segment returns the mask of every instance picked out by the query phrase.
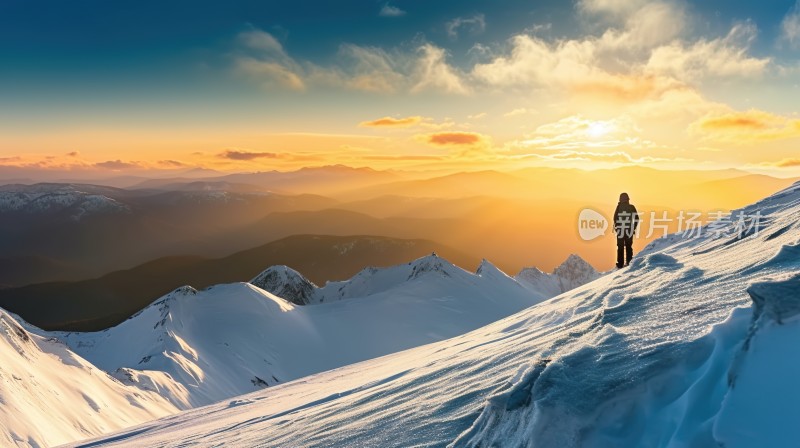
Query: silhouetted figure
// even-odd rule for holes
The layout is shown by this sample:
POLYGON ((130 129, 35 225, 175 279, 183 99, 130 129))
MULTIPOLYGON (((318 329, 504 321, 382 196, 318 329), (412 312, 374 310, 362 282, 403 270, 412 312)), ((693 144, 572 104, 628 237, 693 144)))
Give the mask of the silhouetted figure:
POLYGON ((629 264, 633 256, 633 250, 632 246, 633 240, 633 236, 638 226, 639 220, 637 209, 629 201, 629 197, 627 193, 622 193, 614 213, 614 224, 617 241, 617 261, 616 265, 619 269, 629 264))

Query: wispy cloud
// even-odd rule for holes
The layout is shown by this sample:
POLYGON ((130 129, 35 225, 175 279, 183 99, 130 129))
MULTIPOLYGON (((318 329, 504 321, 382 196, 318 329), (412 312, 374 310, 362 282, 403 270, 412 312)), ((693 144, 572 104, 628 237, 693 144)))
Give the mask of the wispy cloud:
POLYGON ((504 117, 511 117, 525 115, 531 112, 526 108, 517 108, 503 114, 504 117))
POLYGON ((126 162, 118 159, 116 160, 112 160, 100 162, 94 164, 95 167, 107 169, 117 171, 142 168, 142 165, 136 162, 126 162))
POLYGON ((464 94, 469 93, 469 89, 462 77, 453 66, 447 63, 445 50, 430 44, 423 44, 418 51, 420 56, 415 65, 414 77, 417 81, 411 89, 411 93, 417 93, 429 90, 447 93, 464 94))
POLYGON ((783 168, 796 167, 800 167, 800 158, 786 158, 781 160, 774 163, 772 164, 775 166, 783 168))
POLYGON ((252 29, 241 33, 237 39, 237 46, 233 57, 235 71, 267 88, 276 88, 301 92, 313 86, 334 87, 385 94, 403 91, 414 93, 429 91, 451 94, 464 94, 470 92, 462 73, 447 61, 447 51, 430 43, 422 43, 412 51, 388 50, 351 44, 341 44, 336 60, 332 64, 325 66, 293 58, 275 37, 262 30, 252 29))
POLYGON ((419 116, 412 116, 400 118, 389 117, 385 117, 369 121, 360 122, 359 126, 364 127, 409 127, 417 125, 421 123, 424 117, 419 116))
POLYGON ((798 2, 784 17, 781 23, 781 38, 790 44, 788 45, 795 47, 800 46, 800 2, 798 2))
POLYGON ((219 153, 219 157, 232 160, 241 161, 247 161, 266 158, 268 159, 272 159, 280 157, 280 155, 276 153, 270 152, 255 152, 236 150, 227 150, 220 154, 219 153))
POLYGON ((462 29, 472 34, 480 34, 484 32, 486 27, 485 17, 484 14, 477 14, 470 17, 458 17, 445 23, 445 27, 447 34, 452 38, 457 38, 462 29))
POLYGON ((398 7, 390 5, 389 3, 385 3, 379 12, 379 16, 384 17, 400 17, 406 15, 406 11, 403 10, 398 7))

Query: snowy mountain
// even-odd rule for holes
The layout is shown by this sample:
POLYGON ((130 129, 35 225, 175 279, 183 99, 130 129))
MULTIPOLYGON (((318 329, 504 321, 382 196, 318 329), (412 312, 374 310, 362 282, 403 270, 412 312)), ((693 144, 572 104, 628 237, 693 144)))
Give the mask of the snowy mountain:
POLYGON ((320 288, 286 266, 272 266, 250 282, 211 286, 200 292, 186 285, 166 295, 118 326, 97 333, 53 333, 78 353, 125 383, 160 392, 180 408, 203 405, 334 368, 459 335, 516 312, 550 297, 523 286, 484 260, 478 273, 470 273, 433 254, 404 264, 387 268, 367 268, 347 281, 331 282, 320 288), (287 300, 260 287, 288 296, 287 300))
POLYGON ((598 272, 587 262, 575 254, 571 254, 563 263, 554 269, 553 273, 546 273, 534 267, 523 268, 514 278, 522 284, 530 287, 535 291, 548 292, 552 297, 595 280, 603 274, 598 272))
POLYGON ((313 302, 318 288, 314 283, 307 279, 300 273, 284 265, 270 267, 251 280, 250 283, 264 290, 298 305, 306 305, 313 302))
MULTIPOLYGON (((272 266, 255 277, 250 283, 298 305, 318 304, 353 298, 367 297, 390 288, 400 287, 406 282, 427 274, 445 277, 462 278, 464 271, 438 256, 434 254, 405 264, 384 268, 368 267, 347 281, 328 282, 324 287, 318 287, 298 272, 286 266, 272 266)), ((476 275, 481 278, 492 278, 502 283, 516 282, 530 290, 532 294, 541 299, 549 298, 599 278, 600 274, 586 262, 576 255, 572 255, 551 274, 542 274, 545 278, 537 281, 530 275, 518 275, 514 280, 484 259, 476 271, 476 275)), ((542 272, 535 268, 527 268, 521 272, 542 272)))
POLYGON ((109 213, 125 213, 130 212, 130 207, 108 196, 114 192, 119 190, 108 187, 102 187, 90 185, 68 184, 46 184, 24 185, 13 184, 0 186, 0 213, 16 212, 29 213, 51 213, 64 212, 69 214, 69 218, 73 221, 79 221, 86 216, 94 214, 109 213))
POLYGON ((177 408, 158 394, 122 385, 54 339, 46 338, 30 333, 9 314, 0 309, 0 447, 28 447, 51 446, 116 430, 176 412, 177 408))
MULTIPOLYGON (((796 387, 800 370, 800 300, 800 183, 742 210, 743 219, 709 224, 700 238, 678 233, 653 242, 626 268, 611 273, 591 283, 476 330, 451 339, 333 370, 149 423, 93 441, 90 446, 162 446, 180 441, 198 446, 270 446, 339 447, 359 446, 548 447, 683 447, 687 446, 764 447, 794 446, 800 438, 800 388, 796 387)), ((326 306, 362 306, 376 301, 348 300, 326 306)), ((503 302, 496 292, 494 306, 503 302)))

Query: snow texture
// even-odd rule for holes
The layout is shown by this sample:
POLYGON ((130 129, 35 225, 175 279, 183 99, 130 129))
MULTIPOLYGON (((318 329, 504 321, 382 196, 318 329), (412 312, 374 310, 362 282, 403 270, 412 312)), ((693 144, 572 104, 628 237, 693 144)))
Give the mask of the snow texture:
POLYGON ((37 447, 52 446, 116 430, 176 412, 177 408, 158 394, 124 386, 74 353, 57 340, 30 333, 18 323, 16 318, 0 309, 0 424, 0 447, 37 447))

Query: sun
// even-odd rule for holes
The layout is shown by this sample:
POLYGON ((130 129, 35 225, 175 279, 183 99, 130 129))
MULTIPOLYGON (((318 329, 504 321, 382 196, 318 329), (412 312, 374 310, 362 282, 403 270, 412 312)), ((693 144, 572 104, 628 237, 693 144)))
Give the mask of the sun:
POLYGON ((592 138, 598 138, 606 135, 611 132, 613 127, 612 124, 607 121, 593 121, 588 123, 586 131, 587 135, 592 138))

